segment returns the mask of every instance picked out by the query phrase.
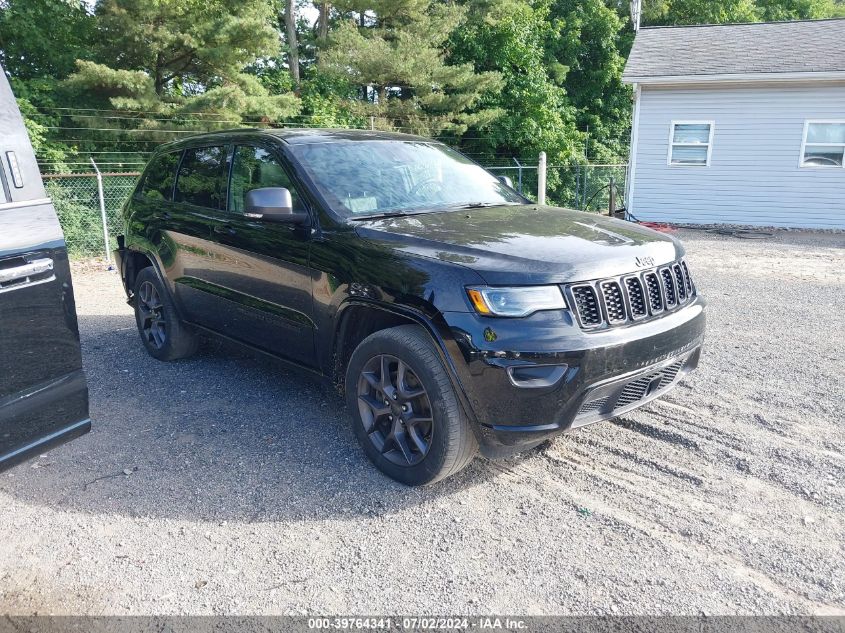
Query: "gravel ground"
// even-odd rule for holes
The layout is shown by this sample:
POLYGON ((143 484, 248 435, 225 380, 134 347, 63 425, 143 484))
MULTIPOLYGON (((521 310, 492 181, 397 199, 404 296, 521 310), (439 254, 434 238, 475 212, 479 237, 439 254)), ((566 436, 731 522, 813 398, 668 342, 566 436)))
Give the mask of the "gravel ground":
POLYGON ((845 433, 842 413, 845 390, 845 235, 784 232, 764 242, 683 231, 698 288, 710 299, 708 338, 701 368, 668 396, 624 417, 557 438, 548 450, 499 463, 479 460, 459 475, 429 489, 413 490, 391 482, 370 466, 356 444, 338 396, 268 360, 211 345, 191 361, 163 365, 144 354, 115 273, 78 269, 75 280, 84 356, 91 394, 93 433, 0 476, 0 612, 16 614, 304 614, 308 613, 737 614, 845 614, 845 433))

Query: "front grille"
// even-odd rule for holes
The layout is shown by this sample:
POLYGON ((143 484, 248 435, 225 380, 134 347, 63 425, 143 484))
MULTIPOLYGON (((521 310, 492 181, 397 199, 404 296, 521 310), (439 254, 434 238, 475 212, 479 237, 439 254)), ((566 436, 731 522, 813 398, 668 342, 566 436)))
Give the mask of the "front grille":
POLYGON ((684 276, 680 264, 675 264, 672 268, 674 275, 679 302, 684 303, 688 297, 684 276))
POLYGON ((686 360, 680 360, 658 370, 635 378, 624 384, 620 392, 615 390, 615 395, 603 395, 594 399, 585 401, 579 409, 578 416, 585 416, 599 413, 606 415, 630 406, 647 398, 673 384, 677 378, 686 360))
POLYGON ((620 278, 612 278, 568 286, 569 295, 581 326, 586 329, 595 329, 604 326, 618 326, 631 322, 655 317, 665 311, 671 311, 689 302, 695 295, 694 287, 685 261, 678 261, 667 266, 620 278))
POLYGON ((657 274, 653 272, 649 272, 644 275, 648 290, 649 303, 652 314, 656 314, 662 311, 662 294, 659 280, 657 274))
POLYGON ((615 281, 607 281, 600 284, 601 291, 604 298, 607 317, 609 323, 620 323, 627 320, 627 315, 625 303, 620 285, 615 281))
POLYGON ((646 302, 646 298, 643 286, 643 282, 637 277, 629 277, 625 279, 625 286, 628 294, 628 298, 632 316, 636 319, 648 316, 648 308, 646 302))
POLYGON ((693 294, 693 285, 690 273, 687 265, 685 261, 681 261, 681 266, 683 270, 685 279, 685 284, 688 296, 691 297, 693 294))
POLYGON ((677 305, 677 296, 675 284, 672 274, 669 268, 664 268, 660 270, 660 274, 662 281, 665 300, 667 309, 670 309, 676 305, 677 305))
POLYGON ((572 293, 574 297, 576 306, 581 322, 584 327, 590 327, 602 324, 602 319, 601 312, 596 291, 592 286, 577 286, 572 289, 572 293))

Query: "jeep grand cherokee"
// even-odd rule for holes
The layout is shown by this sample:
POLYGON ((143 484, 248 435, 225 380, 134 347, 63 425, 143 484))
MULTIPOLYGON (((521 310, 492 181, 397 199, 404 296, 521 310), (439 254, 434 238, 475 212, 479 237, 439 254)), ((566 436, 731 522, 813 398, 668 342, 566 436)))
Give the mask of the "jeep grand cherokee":
POLYGON ((125 208, 126 234, 119 239, 118 261, 144 347, 157 360, 175 360, 196 351, 199 331, 213 333, 266 352, 333 382, 344 392, 356 435, 369 459, 386 474, 409 485, 430 484, 464 468, 478 451, 493 459, 526 450, 563 431, 619 415, 665 393, 698 364, 705 324, 704 302, 695 289, 681 244, 672 238, 631 223, 533 203, 454 150, 425 138, 369 131, 284 130, 236 131, 201 135, 163 146, 156 151, 125 208))

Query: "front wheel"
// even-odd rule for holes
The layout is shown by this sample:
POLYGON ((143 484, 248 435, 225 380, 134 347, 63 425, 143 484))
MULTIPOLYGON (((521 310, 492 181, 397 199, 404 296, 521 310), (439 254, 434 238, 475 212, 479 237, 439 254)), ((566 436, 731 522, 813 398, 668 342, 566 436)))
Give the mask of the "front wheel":
POLYGON ((133 299, 137 327, 143 344, 148 353, 158 360, 169 361, 187 357, 196 352, 198 345, 197 335, 180 320, 169 294, 152 267, 146 267, 138 273, 135 283, 133 299))
POLYGON ((431 484, 459 471, 471 462, 477 450, 476 439, 459 403, 446 371, 429 337, 421 327, 408 325, 392 328, 374 333, 361 342, 352 355, 346 373, 346 397, 356 436, 369 459, 383 472, 392 478, 411 486, 431 484))

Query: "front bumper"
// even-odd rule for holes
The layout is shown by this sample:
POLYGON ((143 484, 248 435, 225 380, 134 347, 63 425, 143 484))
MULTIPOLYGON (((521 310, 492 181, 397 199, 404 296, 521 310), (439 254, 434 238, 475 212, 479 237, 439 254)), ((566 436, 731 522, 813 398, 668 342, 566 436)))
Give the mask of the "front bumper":
POLYGON ((490 457, 504 457, 527 449, 561 432, 622 414, 666 393, 698 365, 705 328, 705 300, 698 296, 689 305, 660 319, 599 332, 585 332, 573 323, 570 313, 538 313, 527 319, 491 319, 468 313, 450 313, 445 315, 462 357, 452 359, 471 416, 477 423, 477 433, 483 455, 490 457))

